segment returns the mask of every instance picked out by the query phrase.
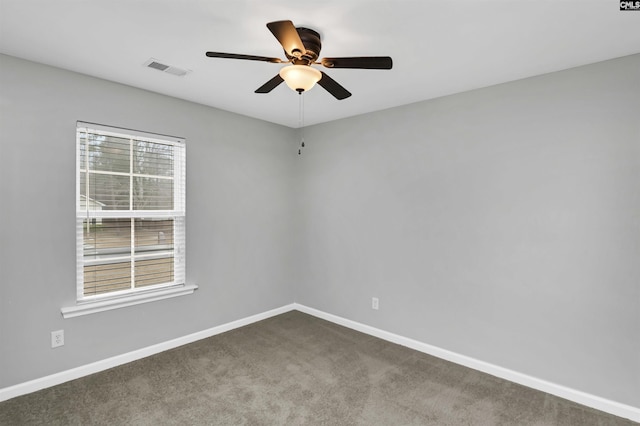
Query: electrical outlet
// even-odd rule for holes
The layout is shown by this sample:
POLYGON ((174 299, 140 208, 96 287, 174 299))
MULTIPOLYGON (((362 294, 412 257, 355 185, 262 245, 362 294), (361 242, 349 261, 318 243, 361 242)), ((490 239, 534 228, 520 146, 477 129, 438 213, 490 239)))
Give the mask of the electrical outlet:
POLYGON ((54 348, 59 347, 64 345, 64 330, 57 330, 59 331, 55 331, 51 332, 51 347, 54 348))
POLYGON ((372 300, 372 309, 377 310, 379 309, 379 299, 377 297, 373 297, 372 300))

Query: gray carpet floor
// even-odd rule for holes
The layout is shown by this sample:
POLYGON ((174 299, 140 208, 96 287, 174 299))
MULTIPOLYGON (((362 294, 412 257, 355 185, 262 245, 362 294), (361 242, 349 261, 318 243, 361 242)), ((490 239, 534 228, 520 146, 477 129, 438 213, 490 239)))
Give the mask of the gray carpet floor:
POLYGON ((580 425, 638 425, 633 422, 601 412, 342 327, 297 311, 292 311, 257 323, 102 372, 0 403, 0 425, 580 425))

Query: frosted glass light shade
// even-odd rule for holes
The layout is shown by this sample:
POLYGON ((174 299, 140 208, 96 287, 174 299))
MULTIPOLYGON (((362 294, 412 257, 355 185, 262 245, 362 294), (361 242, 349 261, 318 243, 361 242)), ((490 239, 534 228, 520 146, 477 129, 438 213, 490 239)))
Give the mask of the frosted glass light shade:
POLYGON ((307 65, 291 65, 285 67, 280 70, 279 74, 292 90, 300 92, 310 90, 322 77, 321 72, 307 65))

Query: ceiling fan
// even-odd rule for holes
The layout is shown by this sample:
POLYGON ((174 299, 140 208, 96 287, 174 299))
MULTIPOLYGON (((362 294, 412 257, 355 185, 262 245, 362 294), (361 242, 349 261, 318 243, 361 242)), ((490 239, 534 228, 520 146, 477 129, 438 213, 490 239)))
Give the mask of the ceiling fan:
POLYGON ((274 58, 261 56, 215 52, 206 52, 206 57, 250 60, 277 63, 289 63, 290 65, 282 68, 278 74, 255 91, 255 93, 269 93, 284 81, 291 89, 301 93, 310 89, 317 83, 337 99, 341 100, 350 97, 351 93, 325 73, 312 67, 312 65, 321 65, 327 68, 374 69, 388 70, 392 68, 392 58, 387 56, 365 57, 339 57, 318 59, 321 48, 321 38, 319 33, 311 29, 302 27, 296 28, 292 22, 288 20, 269 22, 266 26, 281 44, 287 59, 274 58))

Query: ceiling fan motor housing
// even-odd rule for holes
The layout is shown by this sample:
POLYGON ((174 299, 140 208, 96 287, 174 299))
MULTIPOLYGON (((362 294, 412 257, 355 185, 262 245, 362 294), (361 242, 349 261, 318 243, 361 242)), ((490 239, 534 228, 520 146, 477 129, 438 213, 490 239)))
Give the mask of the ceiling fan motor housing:
POLYGON ((319 56, 321 49, 321 38, 319 33, 311 29, 299 27, 296 30, 306 50, 299 58, 290 55, 285 52, 286 57, 291 60, 294 65, 309 65, 315 62, 319 56))

